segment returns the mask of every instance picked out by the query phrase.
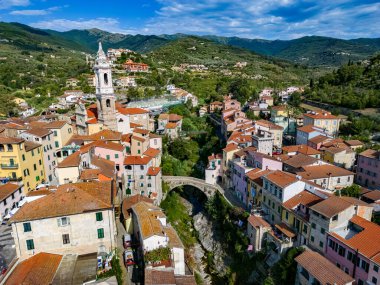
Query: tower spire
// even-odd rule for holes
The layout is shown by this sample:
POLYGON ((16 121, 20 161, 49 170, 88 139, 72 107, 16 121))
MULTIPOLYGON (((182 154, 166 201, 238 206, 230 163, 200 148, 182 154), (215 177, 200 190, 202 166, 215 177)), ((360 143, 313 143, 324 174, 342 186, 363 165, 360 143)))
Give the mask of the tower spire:
POLYGON ((98 52, 97 51, 98 58, 103 57, 105 57, 105 54, 103 50, 101 41, 99 41, 99 45, 98 52))

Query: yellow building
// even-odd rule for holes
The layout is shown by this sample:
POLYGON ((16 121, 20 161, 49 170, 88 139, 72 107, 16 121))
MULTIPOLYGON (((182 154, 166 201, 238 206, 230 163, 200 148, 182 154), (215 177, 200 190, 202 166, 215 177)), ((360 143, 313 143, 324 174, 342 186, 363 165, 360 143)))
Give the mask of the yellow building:
POLYGON ((300 193, 287 201, 282 205, 282 222, 283 222, 292 229, 294 230, 298 237, 297 240, 300 246, 308 243, 310 232, 309 215, 310 217, 309 207, 323 200, 322 198, 305 190, 300 193))
POLYGON ((27 192, 33 189, 45 179, 43 160, 43 151, 41 145, 18 138, 6 137, 0 137, 0 177, 4 179, 8 178, 12 181, 24 182, 24 191, 27 192))
POLYGON ((263 181, 261 177, 271 172, 270 170, 261 170, 260 168, 256 168, 246 173, 247 181, 248 196, 247 197, 247 205, 248 209, 251 209, 257 207, 261 207, 262 199, 262 193, 263 181))
POLYGON ((48 123, 43 127, 53 132, 53 135, 54 145, 56 149, 59 149, 66 145, 67 142, 69 141, 73 134, 73 129, 71 125, 70 125, 65 121, 53 121, 48 123))

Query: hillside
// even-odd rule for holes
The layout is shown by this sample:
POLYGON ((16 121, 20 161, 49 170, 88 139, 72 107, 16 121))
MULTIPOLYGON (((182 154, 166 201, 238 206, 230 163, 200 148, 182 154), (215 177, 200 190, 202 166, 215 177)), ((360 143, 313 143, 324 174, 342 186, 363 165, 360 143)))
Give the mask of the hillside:
POLYGON ((380 108, 380 55, 377 55, 368 61, 360 63, 349 63, 344 65, 336 71, 327 74, 321 77, 315 82, 310 83, 310 89, 305 92, 306 98, 317 101, 345 107, 353 109, 374 108, 380 108))
POLYGON ((105 49, 110 48, 127 48, 133 50, 137 52, 142 53, 148 52, 163 45, 169 41, 167 39, 152 35, 144 36, 146 35, 125 35, 117 33, 111 33, 97 29, 91 29, 89 30, 73 30, 65 32, 58 32, 49 30, 48 33, 56 35, 62 37, 66 39, 74 41, 89 50, 93 52, 97 51, 99 41, 102 41, 103 45, 105 49))
POLYGON ((235 37, 227 37, 207 36, 205 37, 219 43, 245 48, 260 54, 272 56, 299 63, 306 64, 312 66, 339 66, 350 61, 354 61, 366 59, 371 56, 380 51, 380 39, 361 39, 345 40, 333 38, 315 36, 305 37, 293 40, 286 41, 278 40, 273 41, 258 39, 247 39, 235 37))

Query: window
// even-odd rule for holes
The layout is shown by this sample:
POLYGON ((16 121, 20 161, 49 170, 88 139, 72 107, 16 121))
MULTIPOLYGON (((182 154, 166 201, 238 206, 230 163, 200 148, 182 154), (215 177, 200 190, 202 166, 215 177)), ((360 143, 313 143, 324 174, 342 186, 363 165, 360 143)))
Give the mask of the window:
POLYGON ((322 249, 324 245, 324 244, 321 240, 319 243, 319 245, 322 249))
POLYGON ((55 141, 55 147, 58 148, 59 146, 59 142, 57 141, 55 141))
POLYGON ((343 247, 339 245, 338 253, 339 255, 344 257, 346 252, 346 249, 343 247))
POLYGON ((311 242, 314 242, 314 236, 311 236, 310 238, 311 242))
POLYGON ((151 187, 151 184, 149 182, 147 186, 150 187, 151 187))
POLYGON ((25 161, 25 156, 26 155, 22 154, 22 160, 25 161))
POLYGON ((59 227, 63 227, 69 225, 70 225, 70 219, 67 217, 61 217, 63 218, 59 218, 57 219, 58 225, 59 227))
POLYGON ((320 229, 321 234, 325 234, 325 229, 323 228, 320 229))
POLYGON ((33 166, 34 171, 38 170, 37 169, 37 167, 35 163, 33 166))
POLYGON ((64 244, 69 244, 70 242, 69 234, 64 234, 62 235, 63 243, 64 244))
POLYGON ((286 210, 285 215, 286 220, 288 220, 289 216, 289 214, 286 210))
POLYGON ((99 238, 104 238, 104 229, 102 228, 98 229, 97 230, 98 238, 101 239, 99 238))
POLYGON ((102 212, 98 212, 97 214, 96 212, 96 221, 102 221, 103 219, 103 217, 102 212))
POLYGON ((31 230, 31 226, 30 222, 26 222, 28 223, 23 223, 24 232, 30 232, 31 230))
POLYGON ((336 215, 332 217, 333 222, 334 221, 337 221, 338 219, 338 215, 336 215))
POLYGON ((307 226, 305 223, 303 226, 303 231, 306 235, 307 231, 307 226))
POLYGON ((119 158, 119 154, 116 154, 114 155, 115 159, 119 158))
POLYGON ((110 160, 110 155, 106 155, 106 159, 109 160, 110 160))
POLYGON ((361 264, 361 268, 365 270, 366 273, 368 273, 369 269, 369 263, 368 263, 363 260, 362 260, 361 264))
POLYGON ((34 243, 33 239, 28 239, 30 240, 26 240, 27 250, 31 250, 35 249, 34 244, 34 243))
POLYGON ((352 261, 354 256, 352 252, 348 251, 347 252, 347 259, 350 261, 352 261))
POLYGON ((42 160, 39 160, 39 165, 42 165, 42 160))
POLYGON ((141 150, 138 150, 138 154, 141 154, 141 150))
POLYGON ((38 182, 40 180, 40 176, 36 176, 36 181, 38 182))
POLYGON ((314 223, 312 223, 311 226, 313 229, 316 229, 316 224, 314 223))
POLYGON ((54 135, 56 138, 57 134, 57 131, 54 131, 54 135))
POLYGON ((144 170, 144 166, 142 164, 140 167, 141 170, 144 170))
POLYGON ((372 277, 372 282, 373 284, 377 284, 377 278, 376 277, 372 277))
POLYGON ((376 265, 374 265, 373 268, 374 271, 377 272, 379 271, 379 267, 376 265))

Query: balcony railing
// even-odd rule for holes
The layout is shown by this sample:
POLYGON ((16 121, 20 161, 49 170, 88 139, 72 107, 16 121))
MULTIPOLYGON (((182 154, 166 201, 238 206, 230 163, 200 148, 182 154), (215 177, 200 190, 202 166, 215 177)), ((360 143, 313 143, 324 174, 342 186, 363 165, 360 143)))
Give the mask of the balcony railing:
POLYGON ((17 164, 11 164, 1 163, 1 168, 4 169, 16 169, 20 166, 17 164))

